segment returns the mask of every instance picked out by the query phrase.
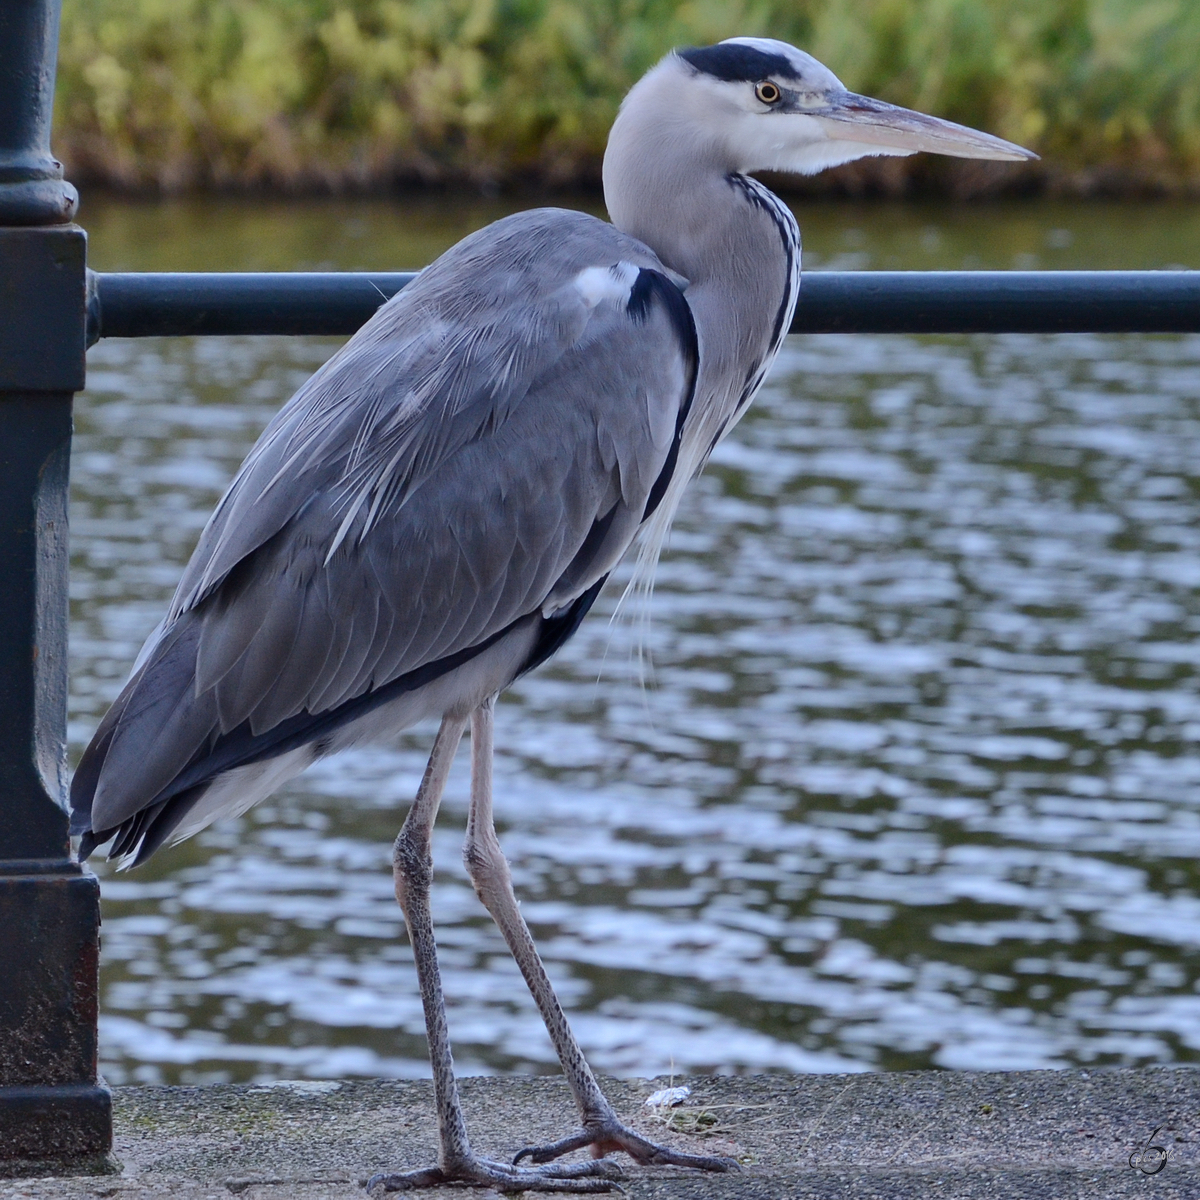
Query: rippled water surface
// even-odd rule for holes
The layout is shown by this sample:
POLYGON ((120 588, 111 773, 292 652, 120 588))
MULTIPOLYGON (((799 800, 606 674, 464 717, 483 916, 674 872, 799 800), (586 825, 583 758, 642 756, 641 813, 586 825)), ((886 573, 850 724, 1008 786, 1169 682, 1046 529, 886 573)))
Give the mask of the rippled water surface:
MULTIPOLYGON (((563 653, 506 695, 498 710, 497 811, 523 907, 594 1065, 615 1072, 1017 1067, 1200 1060, 1200 695, 1200 337, 828 337, 791 338, 764 393, 690 492, 660 569, 647 640, 654 665, 641 687, 630 621, 611 622, 619 580, 563 653)), ((410 954, 391 892, 388 849, 418 781, 433 730, 421 727, 389 747, 331 758, 255 810, 120 876, 104 866, 103 1069, 112 1082, 425 1074, 423 1025, 410 954)), ((73 752, 79 752, 164 607, 207 514, 268 417, 337 344, 320 339, 109 341, 91 350, 73 463, 73 752)), ((85 212, 99 269, 416 267, 506 206, 442 198, 398 203, 93 205, 85 212)), ((800 211, 813 267, 1127 267, 1200 264, 1200 219, 1185 207, 823 207, 800 211)), ((458 857, 468 778, 462 755, 435 838, 435 908, 458 1061, 469 1071, 555 1070, 552 1052, 518 974, 468 885, 458 857)))

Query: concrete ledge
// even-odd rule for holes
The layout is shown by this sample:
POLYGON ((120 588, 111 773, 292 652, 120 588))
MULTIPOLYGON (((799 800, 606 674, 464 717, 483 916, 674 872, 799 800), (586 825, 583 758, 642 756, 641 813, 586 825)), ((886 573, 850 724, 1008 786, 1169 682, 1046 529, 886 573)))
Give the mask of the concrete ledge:
MULTIPOLYGON (((644 1099, 668 1081, 605 1080, 605 1088, 620 1113, 645 1133, 684 1147, 737 1155, 745 1165, 741 1175, 707 1176, 626 1164, 625 1189, 630 1196, 658 1200, 737 1197, 751 1200, 949 1197, 1024 1200, 1143 1197, 1190 1200, 1200 1197, 1200 1069, 1155 1069, 975 1074, 947 1072, 687 1079, 692 1093, 682 1107, 655 1115, 644 1099), (1169 1153, 1165 1166, 1152 1175, 1128 1162, 1158 1127, 1153 1143, 1169 1153)), ((264 1087, 122 1088, 114 1090, 115 1154, 122 1173, 105 1177, 30 1178, 0 1182, 0 1200, 112 1200, 362 1200, 361 1181, 372 1172, 427 1165, 436 1158, 431 1086, 421 1082, 305 1082, 264 1087)), ((575 1127, 569 1093, 559 1078, 466 1078, 461 1083, 474 1145, 484 1155, 507 1158, 528 1141, 549 1141, 575 1127)), ((459 1189, 423 1193, 431 1197, 464 1196, 459 1189)), ((1143 1168, 1153 1167, 1158 1157, 1149 1152, 1143 1168)))

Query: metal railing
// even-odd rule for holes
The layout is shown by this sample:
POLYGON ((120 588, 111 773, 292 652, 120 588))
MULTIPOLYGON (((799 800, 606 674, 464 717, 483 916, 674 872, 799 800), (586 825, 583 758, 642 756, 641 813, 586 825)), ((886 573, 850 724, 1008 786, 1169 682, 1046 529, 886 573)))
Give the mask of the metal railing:
MULTIPOLYGON (((71 223, 76 196, 49 150, 59 0, 0 0, 0 732, 0 1176, 13 1170, 55 1172, 102 1159, 111 1144, 111 1101, 96 1072, 99 896, 96 878, 71 859, 64 806, 67 673, 67 502, 72 396, 84 386, 85 346, 102 337, 201 334, 348 334, 365 322, 382 302, 412 280, 413 274, 91 274, 86 269, 86 234, 71 223)), ((815 273, 805 277, 793 332, 1200 332, 1200 272, 935 273, 815 273)))
MULTIPOLYGON (((903 333, 1200 332, 1200 271, 979 272, 814 272, 805 274, 791 333, 903 333)), ((349 335, 366 322, 377 308, 415 278, 415 272, 297 273, 133 273, 89 275, 88 344, 104 337, 259 334, 349 335)))
POLYGON ((86 298, 86 234, 70 223, 78 198, 49 151, 59 0, 3 0, 0 4, 0 1111, 0 1175, 34 1169, 10 1164, 32 1160, 44 1173, 78 1168, 103 1157, 111 1142, 111 1099, 97 1078, 97 1045, 99 888, 95 878, 71 859, 64 807, 67 670, 67 497, 73 393, 83 387, 86 298))

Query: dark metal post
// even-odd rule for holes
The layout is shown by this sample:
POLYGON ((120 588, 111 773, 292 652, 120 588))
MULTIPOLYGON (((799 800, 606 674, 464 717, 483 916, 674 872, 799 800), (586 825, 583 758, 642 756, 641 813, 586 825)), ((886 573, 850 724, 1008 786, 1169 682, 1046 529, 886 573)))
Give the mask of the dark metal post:
POLYGON ((71 860, 64 800, 67 673, 67 498, 72 394, 84 386, 86 236, 70 223, 78 198, 49 149, 60 0, 1 0, 0 5, 0 1175, 57 1170, 100 1160, 111 1145, 111 1097, 96 1077, 99 897, 97 879, 71 860))

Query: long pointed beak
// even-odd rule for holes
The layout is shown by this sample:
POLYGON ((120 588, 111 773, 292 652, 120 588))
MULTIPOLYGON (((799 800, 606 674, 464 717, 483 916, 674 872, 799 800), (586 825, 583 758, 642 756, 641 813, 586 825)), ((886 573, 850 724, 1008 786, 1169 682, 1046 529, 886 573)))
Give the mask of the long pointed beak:
POLYGON ((822 126, 830 140, 876 146, 904 154, 922 151, 963 158, 1020 161, 1036 159, 1036 154, 1013 143, 961 125, 850 92, 836 92, 829 96, 826 107, 804 110, 822 126))

